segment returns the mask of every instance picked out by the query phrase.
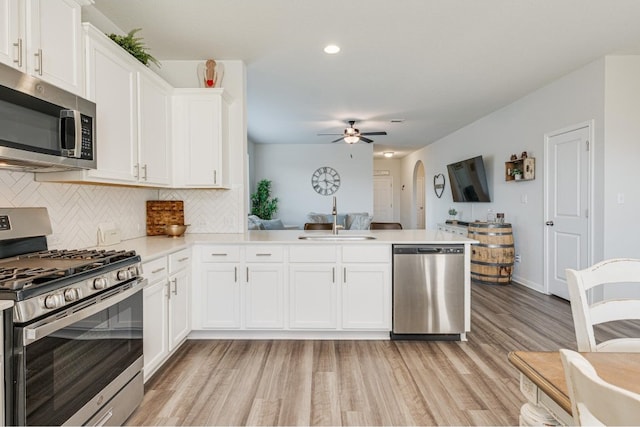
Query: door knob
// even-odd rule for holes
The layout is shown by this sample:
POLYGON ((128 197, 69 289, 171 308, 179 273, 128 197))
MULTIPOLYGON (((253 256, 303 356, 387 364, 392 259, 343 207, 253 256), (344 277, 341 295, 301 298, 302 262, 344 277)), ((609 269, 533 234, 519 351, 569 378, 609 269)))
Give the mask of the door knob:
POLYGON ((548 226, 554 226, 554 222, 552 221, 547 221, 545 224, 548 226))

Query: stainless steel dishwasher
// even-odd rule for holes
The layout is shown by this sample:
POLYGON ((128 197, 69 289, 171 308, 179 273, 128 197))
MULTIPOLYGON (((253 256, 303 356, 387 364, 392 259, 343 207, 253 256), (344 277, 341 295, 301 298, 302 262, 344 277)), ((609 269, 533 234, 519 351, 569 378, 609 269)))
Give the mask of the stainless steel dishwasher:
POLYGON ((391 339, 457 339, 465 332, 464 315, 464 245, 393 245, 393 324, 391 339))

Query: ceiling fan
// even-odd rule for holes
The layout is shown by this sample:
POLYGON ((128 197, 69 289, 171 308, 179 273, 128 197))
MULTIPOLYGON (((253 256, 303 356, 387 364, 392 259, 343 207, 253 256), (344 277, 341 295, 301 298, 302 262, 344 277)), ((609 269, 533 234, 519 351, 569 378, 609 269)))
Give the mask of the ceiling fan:
POLYGON ((342 140, 349 144, 354 144, 360 141, 363 141, 367 143, 371 143, 374 141, 364 136, 365 135, 387 135, 387 132, 383 131, 375 132, 359 132, 361 131, 353 126, 357 123, 353 120, 349 120, 349 127, 345 129, 342 134, 334 134, 324 133, 318 134, 319 136, 328 135, 341 135, 341 137, 331 142, 334 143, 338 142, 342 140))

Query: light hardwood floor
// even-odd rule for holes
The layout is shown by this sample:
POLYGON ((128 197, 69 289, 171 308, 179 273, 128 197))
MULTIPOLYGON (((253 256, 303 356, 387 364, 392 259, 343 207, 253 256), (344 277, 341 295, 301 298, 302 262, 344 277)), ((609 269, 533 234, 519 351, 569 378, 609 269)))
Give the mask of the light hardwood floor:
MULTIPOLYGON (((514 350, 542 351, 576 347, 569 304, 559 298, 543 295, 518 285, 504 286, 472 285, 472 329, 466 342, 364 341, 252 341, 246 340, 188 341, 146 385, 144 401, 128 421, 128 425, 517 425, 519 411, 524 399, 519 391, 518 374, 507 360, 508 352, 514 350)), ((596 337, 602 339, 614 336, 614 328, 601 328, 596 337)), ((640 325, 627 323, 620 333, 638 332, 640 325)))

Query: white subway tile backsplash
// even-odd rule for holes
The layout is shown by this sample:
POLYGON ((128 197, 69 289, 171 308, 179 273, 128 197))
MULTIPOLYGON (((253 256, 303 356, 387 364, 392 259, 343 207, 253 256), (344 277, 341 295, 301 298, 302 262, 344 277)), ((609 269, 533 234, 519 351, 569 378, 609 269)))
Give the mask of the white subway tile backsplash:
POLYGON ((187 190, 153 189, 98 185, 84 185, 61 183, 35 182, 32 173, 0 171, 0 206, 9 207, 47 207, 52 224, 53 234, 48 238, 49 248, 79 248, 96 245, 98 223, 113 222, 121 229, 121 235, 123 240, 146 236, 146 200, 185 200, 185 222, 191 224, 187 233, 237 233, 243 231, 242 215, 243 203, 243 188, 239 186, 229 190, 187 190))

